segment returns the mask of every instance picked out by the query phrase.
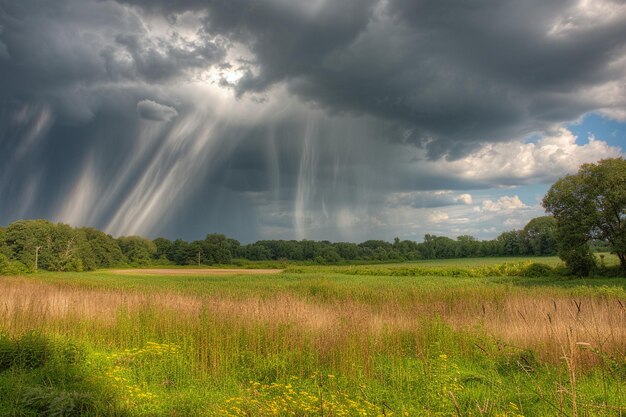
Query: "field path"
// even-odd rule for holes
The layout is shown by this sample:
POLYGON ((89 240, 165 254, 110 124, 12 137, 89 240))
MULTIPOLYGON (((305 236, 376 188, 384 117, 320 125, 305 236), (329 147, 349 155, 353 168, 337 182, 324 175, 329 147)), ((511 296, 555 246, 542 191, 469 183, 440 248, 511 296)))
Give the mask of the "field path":
POLYGON ((209 276, 216 275, 230 275, 243 274, 252 275, 275 274, 283 272, 283 269, 237 269, 233 268, 229 269, 208 268, 202 269, 179 269, 157 268, 152 268, 148 269, 121 269, 108 271, 112 273, 122 275, 168 275, 205 275, 209 276))

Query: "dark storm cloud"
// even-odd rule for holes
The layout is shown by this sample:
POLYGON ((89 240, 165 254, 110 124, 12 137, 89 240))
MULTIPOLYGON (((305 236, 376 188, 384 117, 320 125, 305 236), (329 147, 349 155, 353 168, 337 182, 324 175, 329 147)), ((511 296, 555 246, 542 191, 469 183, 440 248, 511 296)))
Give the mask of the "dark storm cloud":
MULTIPOLYGON (((120 34, 115 37, 115 41, 124 48, 132 58, 132 72, 135 77, 139 77, 151 82, 166 80, 181 75, 187 70, 196 68, 205 69, 218 62, 224 57, 224 51, 220 45, 205 37, 195 41, 187 41, 176 33, 168 39, 145 40, 140 34, 120 34)), ((126 65, 109 52, 106 53, 107 67, 117 73, 126 65)))
MULTIPOLYGON (((618 2, 588 2, 584 8, 574 1, 461 0, 448 2, 420 0, 117 0, 0 0, 0 225, 21 217, 44 217, 100 227, 116 234, 138 233, 200 239, 207 231, 224 232, 244 240, 266 237, 309 237, 306 231, 316 229, 320 238, 342 238, 381 237, 367 229, 385 223, 384 210, 408 216, 425 208, 471 210, 469 190, 519 184, 545 177, 546 161, 528 175, 523 159, 513 171, 525 173, 514 177, 504 169, 491 176, 493 153, 501 166, 520 154, 514 146, 463 160, 485 143, 510 141, 532 133, 543 134, 590 111, 626 116, 625 68, 626 14, 618 2)), ((599 147, 585 150, 585 162, 607 152, 599 147)), ((525 152, 531 162, 547 152, 525 152)), ((405 230, 400 222, 384 226, 391 229, 405 230)))
POLYGON ((60 0, 52 3, 44 0, 26 0, 17 2, 3 0, 0 4, 0 89, 0 99, 44 103, 51 105, 60 122, 78 123, 88 121, 99 110, 107 106, 119 107, 117 95, 124 101, 133 94, 135 103, 141 98, 158 96, 158 90, 171 83, 194 76, 193 71, 208 69, 222 59, 224 50, 219 41, 200 33, 190 39, 173 28, 161 31, 153 30, 140 14, 114 2, 104 1, 60 0))
MULTIPOLYGON (((625 95, 623 84, 605 92, 601 88, 624 79, 623 55, 626 44, 626 15, 620 9, 608 20, 603 9, 589 11, 574 0, 543 1, 485 0, 442 2, 431 0, 365 0, 296 2, 279 0, 248 1, 244 0, 198 0, 170 1, 118 0, 137 7, 133 11, 108 1, 90 3, 68 0, 53 3, 37 0, 4 2, 0 35, 0 63, 6 75, 0 83, 5 97, 19 96, 53 103, 57 113, 81 120, 91 117, 101 103, 90 88, 131 81, 159 86, 213 65, 238 69, 243 76, 236 82, 221 80, 241 94, 266 92, 274 86, 284 82, 292 93, 334 112, 372 115, 392 124, 396 131, 384 139, 424 145, 433 159, 444 155, 451 159, 462 157, 483 142, 510 140, 577 118, 588 111, 623 111, 625 95), (188 17, 190 11, 198 20, 194 38, 184 37, 175 24, 188 17), (149 33, 147 19, 161 14, 171 25, 166 33, 149 33), (239 57, 239 46, 251 51, 251 58, 239 57), (228 48, 236 54, 225 61, 228 48)), ((597 1, 595 6, 618 7, 619 2, 597 1)))
POLYGON ((365 30, 372 16, 376 0, 360 0, 295 2, 279 0, 252 2, 247 0, 166 2, 137 0, 124 0, 120 3, 132 4, 148 10, 157 10, 169 15, 189 11, 207 11, 204 28, 207 33, 224 36, 231 41, 243 44, 254 53, 257 74, 249 73, 239 83, 237 89, 240 93, 250 91, 259 92, 278 82, 294 77, 319 71, 320 65, 328 56, 339 48, 347 47, 365 30))
MULTIPOLYGON (((6 46, 1 40, 0 42, 0 59, 9 59, 10 57, 6 46)), ((1 37, 2 33, 4 30, 3 26, 0 25, 0 35, 1 37)))
POLYGON ((550 128, 556 123, 573 120, 587 112, 624 106, 624 91, 613 91, 614 97, 599 98, 588 91, 623 79, 625 73, 622 59, 626 42, 626 14, 620 9, 608 20, 603 6, 616 8, 620 3, 607 1, 584 5, 572 0, 545 1, 481 0, 443 2, 436 0, 345 1, 289 2, 277 0, 255 1, 161 1, 119 0, 126 3, 171 15, 187 10, 206 11, 205 31, 245 45, 254 55, 254 63, 235 88, 239 94, 263 91, 277 83, 286 82, 293 93, 334 111, 370 114, 395 123, 405 131, 394 138, 427 146, 431 157, 446 155, 452 159, 463 156, 481 142, 506 140, 550 128))

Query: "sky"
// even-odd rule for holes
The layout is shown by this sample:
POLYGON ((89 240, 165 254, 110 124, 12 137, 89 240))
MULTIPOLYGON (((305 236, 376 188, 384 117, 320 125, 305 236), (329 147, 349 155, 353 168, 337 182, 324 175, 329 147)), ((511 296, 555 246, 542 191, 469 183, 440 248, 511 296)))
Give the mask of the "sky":
POLYGON ((426 233, 454 237, 467 234, 487 240, 504 231, 522 228, 530 219, 544 214, 540 201, 554 180, 577 171, 580 164, 624 155, 626 148, 626 3, 618 0, 141 0, 0 0, 0 225, 24 218, 43 218, 76 226, 94 226, 111 234, 196 239, 217 231, 246 242, 262 239, 308 239, 342 241, 408 239, 421 241, 426 233))

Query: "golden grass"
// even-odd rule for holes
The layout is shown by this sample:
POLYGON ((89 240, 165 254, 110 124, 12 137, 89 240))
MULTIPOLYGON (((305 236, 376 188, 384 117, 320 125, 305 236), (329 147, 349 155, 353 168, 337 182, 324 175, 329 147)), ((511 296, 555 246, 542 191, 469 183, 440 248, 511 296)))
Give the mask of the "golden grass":
MULTIPOLYGON (((33 329, 43 329, 117 347, 128 347, 145 337, 157 337, 162 340, 188 340, 189 348, 197 352, 197 366, 204 371, 215 372, 227 362, 224 356, 247 350, 263 357, 285 351, 314 352, 337 368, 347 368, 356 357, 366 365, 375 354, 419 353, 426 345, 424 325, 437 319, 460 331, 479 331, 520 349, 533 349, 544 360, 555 363, 564 357, 564 345, 588 346, 615 357, 622 357, 626 346, 626 311, 620 301, 611 297, 585 296, 574 299, 565 295, 543 295, 537 291, 512 291, 489 292, 482 290, 453 289, 406 298, 386 299, 384 303, 369 304, 355 297, 323 300, 285 290, 245 297, 218 295, 203 296, 162 290, 147 292, 112 289, 96 289, 70 285, 44 283, 31 278, 4 278, 0 279, 0 329, 17 334, 33 329)), ((573 354, 579 366, 592 365, 599 357, 577 348, 573 354)), ((468 340, 466 349, 476 349, 473 342, 468 340)))

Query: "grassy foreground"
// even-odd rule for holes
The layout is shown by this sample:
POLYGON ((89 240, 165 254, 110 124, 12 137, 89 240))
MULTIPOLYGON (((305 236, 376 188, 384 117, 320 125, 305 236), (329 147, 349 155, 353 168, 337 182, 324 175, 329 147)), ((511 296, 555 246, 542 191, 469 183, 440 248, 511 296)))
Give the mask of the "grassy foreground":
MULTIPOLYGON (((88 273, 45 273, 24 277, 0 277, 0 416, 72 416, 77 415, 150 416, 616 416, 626 415, 626 282, 623 278, 567 279, 540 275, 542 269, 499 258, 359 266, 291 266, 278 275, 152 276, 101 271, 88 273)), ((540 260, 556 266, 555 257, 540 260)))

